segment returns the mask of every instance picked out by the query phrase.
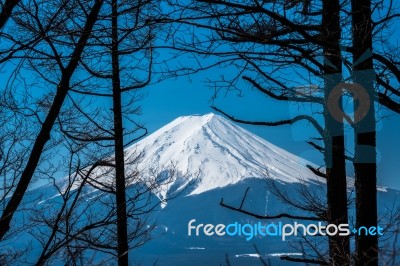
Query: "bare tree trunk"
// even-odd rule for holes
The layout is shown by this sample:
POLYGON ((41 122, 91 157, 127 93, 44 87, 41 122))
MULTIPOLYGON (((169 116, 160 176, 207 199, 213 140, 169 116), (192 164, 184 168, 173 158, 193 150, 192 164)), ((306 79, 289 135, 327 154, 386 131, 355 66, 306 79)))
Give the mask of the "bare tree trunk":
POLYGON ((57 91, 51 107, 35 141, 26 165, 16 188, 0 218, 0 240, 3 238, 10 228, 10 223, 15 212, 19 206, 28 187, 31 181, 38 164, 45 145, 50 138, 50 134, 55 121, 59 114, 62 106, 69 90, 70 80, 74 72, 78 65, 79 60, 99 14, 103 1, 97 0, 88 16, 87 21, 82 33, 81 37, 78 42, 74 51, 71 56, 71 59, 67 67, 63 69, 61 81, 57 87, 57 91))
POLYGON ((119 54, 118 31, 118 5, 117 0, 112 0, 112 75, 113 97, 114 128, 115 140, 115 164, 116 192, 117 218, 118 258, 118 266, 128 266, 128 236, 127 223, 125 185, 125 174, 123 134, 123 129, 121 95, 120 73, 119 54))
MULTIPOLYGON (((335 86, 341 82, 342 72, 342 68, 341 53, 339 43, 341 37, 340 18, 340 4, 338 0, 326 0, 323 2, 322 23, 322 31, 324 38, 324 43, 330 43, 329 47, 323 47, 323 51, 326 62, 324 63, 325 89, 324 99, 325 105, 325 137, 325 163, 326 163, 328 222, 336 225, 343 224, 348 224, 347 194, 345 158, 344 126, 341 121, 337 121, 327 107, 330 95, 335 86)), ((331 260, 333 265, 350 265, 350 254, 349 237, 336 235, 329 237, 329 248, 331 260)))
MULTIPOLYGON (((377 226, 377 192, 376 188, 377 182, 376 155, 376 131, 375 127, 376 123, 374 103, 374 88, 372 71, 373 67, 373 59, 370 57, 355 64, 353 71, 354 81, 362 85, 369 97, 369 108, 364 118, 354 125, 355 143, 355 160, 354 164, 355 172, 356 206, 356 228, 363 226, 367 227, 377 226)), ((352 0, 352 15, 353 47, 353 61, 357 62, 367 50, 372 51, 371 4, 371 0, 352 0)), ((378 235, 361 235, 356 237, 356 265, 378 265, 378 235)), ((356 101, 354 109, 358 108, 356 101)))

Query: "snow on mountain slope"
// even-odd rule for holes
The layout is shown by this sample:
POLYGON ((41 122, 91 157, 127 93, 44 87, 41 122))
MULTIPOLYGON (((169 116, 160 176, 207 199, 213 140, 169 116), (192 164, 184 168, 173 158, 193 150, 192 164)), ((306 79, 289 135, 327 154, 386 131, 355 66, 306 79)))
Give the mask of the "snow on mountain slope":
POLYGON ((323 181, 318 177, 312 174, 306 165, 313 164, 274 145, 220 116, 211 113, 204 115, 196 115, 179 117, 173 121, 127 149, 128 155, 144 150, 144 155, 139 167, 143 170, 153 165, 158 165, 161 169, 175 163, 176 169, 183 173, 189 172, 193 173, 200 172, 196 187, 190 194, 198 194, 219 187, 223 187, 230 184, 234 184, 245 178, 254 177, 267 177, 267 172, 270 177, 286 182, 297 182, 304 181, 308 182, 323 181))

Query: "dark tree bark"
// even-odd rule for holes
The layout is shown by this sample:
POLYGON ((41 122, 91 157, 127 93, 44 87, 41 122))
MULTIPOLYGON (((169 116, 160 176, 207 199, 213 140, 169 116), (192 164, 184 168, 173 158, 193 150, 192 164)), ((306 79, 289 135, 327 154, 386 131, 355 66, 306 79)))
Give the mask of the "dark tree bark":
MULTIPOLYGON (((355 143, 355 159, 354 163, 355 175, 356 203, 356 228, 363 226, 367 227, 377 226, 377 192, 376 188, 377 182, 376 149, 376 123, 374 103, 375 96, 373 78, 371 70, 373 69, 373 58, 369 57, 354 65, 353 76, 355 82, 362 85, 369 97, 369 108, 364 118, 354 125, 355 143)), ((371 0, 352 0, 352 20, 353 42, 353 59, 356 63, 362 56, 368 50, 372 51, 372 23, 371 0)), ((356 237, 356 265, 378 265, 378 235, 361 235, 356 237)), ((355 101, 355 110, 361 103, 355 101)))
POLYGON ((118 263, 119 266, 128 266, 128 231, 127 224, 126 201, 125 172, 124 145, 123 136, 123 123, 121 97, 121 88, 120 73, 119 54, 118 21, 118 0, 112 0, 112 75, 113 97, 114 130, 115 140, 115 171, 116 193, 117 221, 118 263))
MULTIPOLYGON (((347 192, 346 169, 344 129, 344 124, 333 117, 327 106, 331 93, 342 80, 342 67, 341 52, 339 42, 341 37, 340 18, 340 4, 338 0, 324 0, 322 12, 322 34, 323 42, 330 44, 323 46, 323 53, 326 61, 324 65, 324 83, 325 87, 324 100, 325 106, 324 110, 325 126, 324 138, 325 148, 325 156, 327 188, 327 204, 328 222, 336 225, 343 224, 348 224, 348 211, 347 192)), ((350 253, 349 236, 342 236, 336 235, 329 238, 329 248, 331 260, 333 265, 350 265, 350 253)))
POLYGON ((29 158, 16 188, 0 218, 0 241, 10 229, 10 223, 14 214, 18 208, 31 181, 38 164, 45 145, 48 141, 54 124, 60 112, 61 108, 68 93, 70 85, 70 80, 74 72, 78 65, 81 56, 89 38, 94 25, 97 20, 103 1, 101 0, 96 0, 96 1, 88 17, 80 38, 73 53, 71 54, 69 64, 63 69, 61 79, 57 87, 57 91, 49 111, 31 150, 29 158))

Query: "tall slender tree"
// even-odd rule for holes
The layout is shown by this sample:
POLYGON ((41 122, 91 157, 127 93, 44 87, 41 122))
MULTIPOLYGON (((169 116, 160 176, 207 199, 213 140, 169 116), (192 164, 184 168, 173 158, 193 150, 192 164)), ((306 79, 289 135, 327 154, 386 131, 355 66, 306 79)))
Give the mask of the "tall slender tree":
POLYGON ((120 56, 119 49, 118 17, 118 0, 112 0, 112 34, 111 38, 112 42, 111 52, 112 62, 112 92, 114 120, 115 162, 116 197, 117 213, 117 227, 118 249, 118 265, 123 266, 128 266, 128 253, 129 249, 128 238, 128 230, 126 208, 125 162, 122 113, 121 84, 119 56, 120 56))
MULTIPOLYGON (((367 104, 369 107, 365 114, 361 114, 360 121, 354 125, 355 145, 354 165, 355 175, 356 201, 356 224, 357 228, 364 226, 368 228, 378 225, 377 192, 376 135, 376 124, 374 98, 375 100, 374 73, 374 67, 372 55, 372 21, 371 0, 351 0, 352 19, 353 55, 353 74, 354 82, 361 84, 365 91, 367 98, 363 98, 355 99, 355 109, 360 108, 363 104, 367 104), (360 101, 369 101, 366 103, 360 101), (366 53, 367 57, 363 58, 366 53)), ((378 265, 378 234, 356 235, 356 265, 378 265)))
MULTIPOLYGON (((348 224, 348 212, 347 191, 346 168, 344 122, 344 117, 335 117, 330 111, 328 107, 330 103, 332 93, 335 89, 343 80, 342 69, 342 55, 340 47, 341 32, 340 11, 340 0, 324 0, 322 4, 322 47, 324 56, 326 61, 324 65, 323 73, 324 77, 324 109, 325 133, 324 137, 325 151, 326 181, 327 196, 328 220, 330 223, 338 225, 343 224, 348 224)), ((350 265, 350 246, 349 237, 343 237, 336 235, 330 238, 330 255, 333 265, 350 265)))
MULTIPOLYGON (((86 18, 85 25, 80 29, 80 33, 75 45, 70 55, 65 59, 61 51, 57 49, 53 39, 52 40, 41 23, 38 14, 42 14, 48 10, 39 10, 39 6, 36 1, 31 7, 26 6, 21 15, 23 16, 17 24, 31 33, 35 36, 38 32, 43 35, 42 41, 49 45, 50 49, 53 53, 50 57, 54 60, 59 68, 60 74, 60 79, 57 85, 56 92, 50 108, 41 126, 38 134, 31 148, 29 158, 19 179, 16 187, 7 203, 5 208, 2 213, 0 220, 0 241, 9 230, 12 218, 21 203, 31 181, 39 162, 41 155, 46 144, 50 138, 51 132, 58 115, 70 89, 70 81, 79 63, 80 58, 90 37, 93 28, 96 22, 101 8, 103 4, 103 0, 96 0, 86 18), (23 19, 27 16, 29 20, 32 19, 37 23, 37 28, 32 28, 29 22, 23 19)), ((47 27, 53 27, 52 23, 58 23, 57 19, 65 12, 65 5, 61 5, 55 12, 51 20, 48 21, 47 27)))
POLYGON ((151 0, 130 3, 116 0, 112 0, 109 4, 107 11, 102 14, 102 23, 107 30, 95 34, 94 40, 90 43, 98 57, 94 58, 92 54, 88 54, 81 61, 89 80, 97 80, 82 90, 75 90, 76 93, 111 99, 112 105, 112 127, 113 151, 115 162, 115 201, 117 212, 117 256, 119 265, 129 265, 129 260, 128 256, 130 235, 128 222, 126 189, 128 177, 125 171, 127 159, 125 155, 124 148, 129 141, 125 142, 125 137, 137 129, 137 123, 129 120, 128 116, 133 109, 132 115, 140 109, 134 106, 139 96, 134 92, 149 84, 152 76, 153 58, 152 49, 155 24, 157 17, 152 17, 158 13, 158 4, 151 0), (105 89, 103 91, 92 85, 98 83, 105 89), (129 126, 135 129, 125 130, 129 126), (111 92, 107 88, 112 88, 111 92))

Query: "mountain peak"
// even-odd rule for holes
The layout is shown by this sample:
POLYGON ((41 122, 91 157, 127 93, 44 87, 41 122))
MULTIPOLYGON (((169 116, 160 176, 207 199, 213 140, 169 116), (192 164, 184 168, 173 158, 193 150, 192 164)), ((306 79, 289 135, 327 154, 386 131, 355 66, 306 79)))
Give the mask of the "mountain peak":
POLYGON ((204 114, 195 114, 191 115, 183 116, 178 117, 178 118, 171 122, 172 123, 176 120, 182 121, 183 120, 190 120, 197 121, 199 125, 200 124, 204 124, 209 122, 216 118, 222 118, 222 117, 211 112, 210 113, 204 114))
POLYGON ((128 148, 126 152, 144 151, 144 157, 140 164, 143 171, 156 164, 162 169, 173 163, 180 173, 200 173, 199 181, 192 194, 201 193, 208 190, 236 183, 246 178, 262 178, 268 176, 286 182, 299 182, 303 180, 321 180, 312 174, 306 166, 313 164, 278 147, 242 128, 223 117, 212 113, 202 115, 192 115, 179 117, 139 142, 128 148))
POLYGON ((183 117, 190 117, 188 118, 193 117, 210 117, 217 116, 215 113, 211 112, 204 114, 195 114, 184 116, 180 116, 183 117))

